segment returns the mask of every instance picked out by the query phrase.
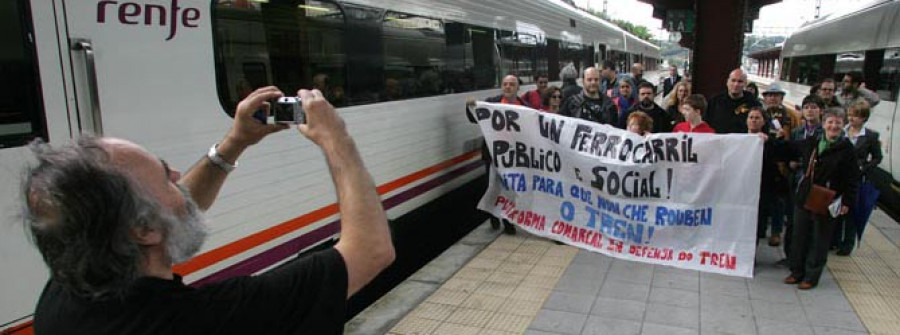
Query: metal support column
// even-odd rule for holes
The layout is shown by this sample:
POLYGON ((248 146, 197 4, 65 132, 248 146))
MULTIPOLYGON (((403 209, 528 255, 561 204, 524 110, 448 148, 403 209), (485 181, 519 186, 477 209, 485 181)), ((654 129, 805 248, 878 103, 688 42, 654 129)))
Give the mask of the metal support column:
POLYGON ((725 85, 729 72, 740 67, 744 34, 744 24, 748 0, 717 0, 715 1, 696 1, 694 4, 697 17, 692 65, 693 81, 693 91, 709 97, 725 91, 725 85))

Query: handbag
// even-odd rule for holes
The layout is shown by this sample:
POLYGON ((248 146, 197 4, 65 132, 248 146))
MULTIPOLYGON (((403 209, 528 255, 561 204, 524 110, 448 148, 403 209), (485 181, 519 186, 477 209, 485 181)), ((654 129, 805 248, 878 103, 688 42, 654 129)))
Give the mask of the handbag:
POLYGON ((836 193, 835 191, 823 186, 817 185, 814 182, 814 167, 816 162, 817 150, 813 150, 806 173, 810 187, 809 192, 806 198, 803 208, 817 215, 829 215, 828 207, 834 200, 836 193))

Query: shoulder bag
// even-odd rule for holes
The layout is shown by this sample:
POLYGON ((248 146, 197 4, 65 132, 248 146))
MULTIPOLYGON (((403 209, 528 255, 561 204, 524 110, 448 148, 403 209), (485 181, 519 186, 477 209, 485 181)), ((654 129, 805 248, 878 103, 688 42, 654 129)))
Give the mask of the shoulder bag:
POLYGON ((811 185, 803 207, 815 214, 820 215, 828 215, 829 213, 828 207, 834 200, 836 193, 835 191, 823 186, 817 185, 814 182, 814 173, 817 155, 817 150, 814 149, 812 153, 806 173, 806 177, 811 185))

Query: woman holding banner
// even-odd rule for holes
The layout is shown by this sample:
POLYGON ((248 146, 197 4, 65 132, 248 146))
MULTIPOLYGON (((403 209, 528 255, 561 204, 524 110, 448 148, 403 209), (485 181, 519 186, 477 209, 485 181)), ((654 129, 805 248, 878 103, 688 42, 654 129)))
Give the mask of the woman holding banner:
MULTIPOLYGON (((807 290, 816 286, 826 263, 828 250, 834 228, 839 221, 838 217, 848 213, 855 200, 858 188, 859 170, 851 142, 842 135, 844 123, 843 115, 830 110, 823 114, 824 134, 797 142, 797 155, 804 161, 802 166, 804 173, 797 188, 790 258, 790 275, 783 280, 787 284, 799 284, 798 289, 807 290)), ((793 162, 794 167, 799 165, 793 162)))
POLYGON ((866 180, 868 174, 882 162, 883 156, 879 139, 879 135, 876 131, 863 127, 870 115, 870 106, 864 99, 850 104, 848 111, 849 124, 844 130, 845 136, 853 145, 854 152, 860 169, 860 192, 857 198, 857 203, 852 210, 851 215, 847 215, 842 223, 843 229, 838 230, 836 234, 840 235, 837 255, 844 256, 850 255, 854 247, 856 239, 862 234, 862 229, 868 220, 878 195, 878 190, 866 180), (865 199, 872 199, 865 203, 865 199))

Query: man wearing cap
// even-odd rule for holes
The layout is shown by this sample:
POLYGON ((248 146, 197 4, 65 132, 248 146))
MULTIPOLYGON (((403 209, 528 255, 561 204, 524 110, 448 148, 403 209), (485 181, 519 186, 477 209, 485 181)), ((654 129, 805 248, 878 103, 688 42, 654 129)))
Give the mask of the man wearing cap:
MULTIPOLYGON (((800 119, 796 112, 787 108, 783 103, 783 99, 786 93, 778 82, 769 85, 767 89, 762 92, 763 102, 768 118, 772 122, 768 126, 769 136, 782 139, 787 140, 793 130, 800 126, 800 119)), ((784 192, 776 192, 773 202, 770 206, 771 229, 768 244, 771 246, 779 246, 782 241, 781 233, 782 233, 785 220, 785 211, 791 208, 786 206, 790 203, 788 198, 787 185, 784 192)), ((779 162, 778 165, 780 176, 775 176, 784 181, 791 173, 785 163, 779 162)))
POLYGON ((768 86, 766 90, 762 92, 763 100, 763 104, 770 120, 773 120, 770 125, 770 135, 786 139, 790 135, 792 130, 795 129, 801 125, 801 116, 797 111, 784 105, 783 102, 786 93, 778 82, 774 82, 768 86), (774 124, 776 119, 779 124, 774 124))

